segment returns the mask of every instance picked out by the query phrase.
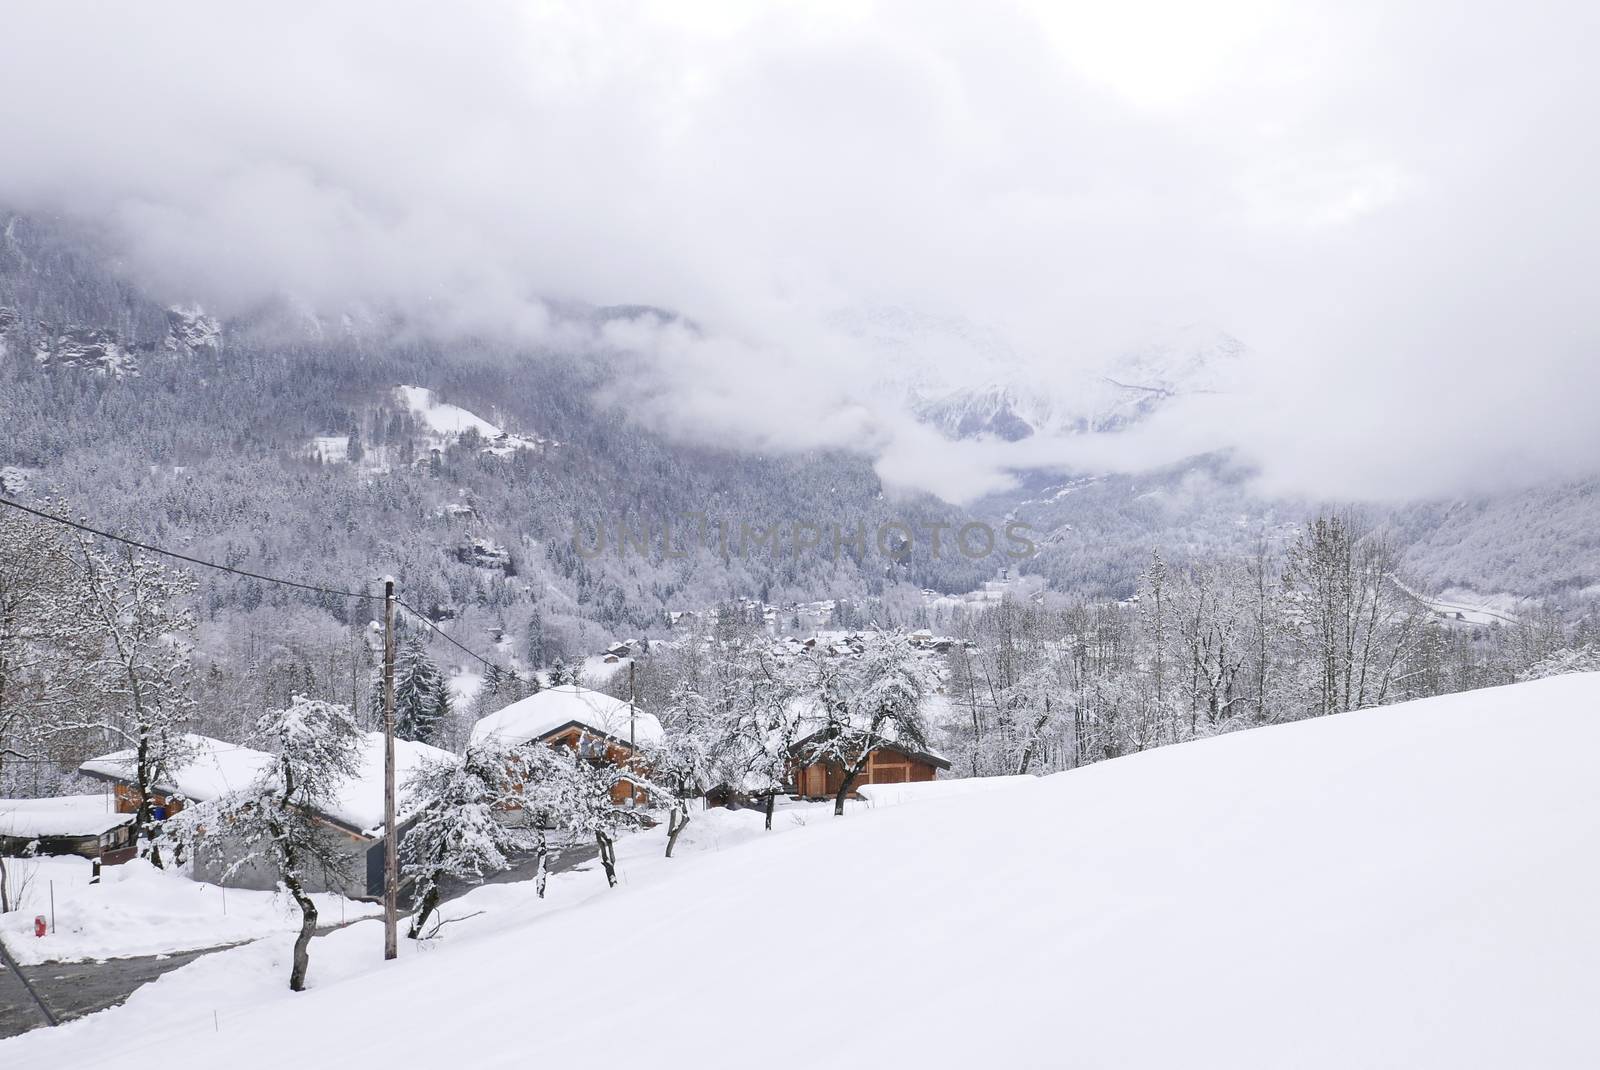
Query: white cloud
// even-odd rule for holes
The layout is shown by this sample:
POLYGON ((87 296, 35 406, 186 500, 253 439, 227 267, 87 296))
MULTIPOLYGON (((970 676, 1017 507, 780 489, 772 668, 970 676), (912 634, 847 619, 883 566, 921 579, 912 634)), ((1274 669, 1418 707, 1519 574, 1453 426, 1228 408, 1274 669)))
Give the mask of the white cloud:
POLYGON ((920 4, 276 4, 252 10, 198 3, 36 5, 10 14, 0 42, 0 201, 81 215, 110 228, 133 270, 170 298, 196 298, 227 311, 279 294, 326 309, 400 302, 448 327, 548 334, 547 300, 642 303, 683 311, 702 331, 636 324, 609 337, 655 360, 634 410, 678 433, 779 449, 840 445, 871 451, 886 478, 963 496, 994 486, 1010 463, 1049 456, 1127 466, 1214 441, 1237 444, 1275 486, 1342 495, 1424 494, 1573 472, 1600 456, 1589 398, 1600 392, 1590 287, 1597 261, 1597 79, 1581 46, 1596 30, 1595 8, 1577 3, 1462 11, 1445 5, 1227 3, 1018 4, 956 10, 920 4), (1213 321, 1267 357, 1249 400, 1180 412, 1125 440, 956 446, 935 441, 878 387, 883 356, 840 327, 841 313, 889 306, 946 314, 992 328, 1039 380, 1067 381, 1152 323, 1213 321))

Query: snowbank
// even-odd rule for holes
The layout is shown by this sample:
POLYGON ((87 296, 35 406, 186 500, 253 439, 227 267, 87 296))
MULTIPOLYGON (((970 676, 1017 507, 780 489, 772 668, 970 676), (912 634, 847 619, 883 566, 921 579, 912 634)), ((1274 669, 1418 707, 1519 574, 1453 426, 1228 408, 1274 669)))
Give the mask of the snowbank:
MULTIPOLYGON (((12 889, 24 889, 19 908, 0 916, 0 938, 21 964, 161 954, 216 946, 298 931, 300 911, 286 894, 229 889, 196 882, 176 873, 158 870, 142 859, 103 868, 100 884, 90 884, 91 864, 85 859, 63 857, 38 859, 6 859, 12 889), (52 885, 56 930, 39 939, 32 934, 35 915, 50 916, 52 885)), ((323 924, 336 924, 345 919, 369 916, 381 909, 373 904, 344 900, 335 894, 314 895, 323 924)))
POLYGON ((66 796, 40 799, 0 799, 0 836, 33 837, 49 837, 96 836, 132 821, 133 815, 115 813, 113 797, 108 794, 66 796))
POLYGON ((915 783, 866 785, 856 789, 866 802, 874 808, 883 808, 918 802, 1006 789, 1037 783, 1038 778, 1026 774, 939 780, 915 783))
POLYGON ((795 1040, 829 1066, 1550 1067, 1600 1066, 1600 1035, 1589 1025, 1600 996, 1600 861, 1588 847, 1600 840, 1600 675, 1571 676, 1222 737, 1121 759, 1011 788, 834 818, 793 815, 780 835, 759 834, 756 814, 698 815, 684 837, 712 836, 670 863, 622 852, 624 887, 608 892, 595 872, 562 875, 543 905, 522 885, 484 887, 450 909, 454 922, 437 946, 382 964, 378 926, 366 921, 313 945, 310 992, 292 996, 284 989, 287 939, 226 952, 169 974, 117 1011, 0 1043, 0 1063, 65 1066, 101 1050, 131 1062, 181 1050, 186 1061, 238 1070, 299 1065, 521 1066, 534 1033, 541 1062, 567 1066, 642 1059, 660 1068, 734 1066, 795 1040), (663 968, 684 983, 639 980, 663 968), (1512 749, 1508 737, 1559 742, 1512 749))

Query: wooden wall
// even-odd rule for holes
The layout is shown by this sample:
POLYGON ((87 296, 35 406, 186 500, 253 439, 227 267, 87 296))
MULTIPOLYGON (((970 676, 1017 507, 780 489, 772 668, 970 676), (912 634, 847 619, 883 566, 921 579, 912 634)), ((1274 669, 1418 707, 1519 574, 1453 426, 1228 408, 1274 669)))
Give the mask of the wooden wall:
MULTIPOLYGON (((117 813, 131 814, 137 812, 139 803, 140 794, 134 786, 118 782, 114 786, 115 809, 117 813)), ((152 793, 151 800, 152 805, 166 807, 166 816, 171 817, 183 810, 183 800, 170 799, 166 796, 158 793, 152 793)))
MULTIPOLYGON (((928 762, 889 749, 878 749, 869 754, 867 766, 857 778, 853 787, 877 784, 894 784, 933 781, 938 769, 928 762)), ((796 793, 806 798, 821 798, 835 796, 844 779, 844 768, 836 763, 814 763, 794 770, 793 779, 796 793)))

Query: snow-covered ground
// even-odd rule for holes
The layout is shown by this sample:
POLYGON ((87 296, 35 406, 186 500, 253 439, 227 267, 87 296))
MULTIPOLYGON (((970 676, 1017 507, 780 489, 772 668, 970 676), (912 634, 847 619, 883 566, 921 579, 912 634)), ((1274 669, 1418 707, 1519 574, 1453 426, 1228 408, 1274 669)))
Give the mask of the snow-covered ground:
POLYGON ((514 434, 462 407, 438 401, 432 390, 418 386, 402 385, 396 389, 400 399, 427 430, 443 442, 453 441, 469 430, 476 431, 482 439, 484 452, 506 455, 518 449, 540 449, 549 444, 545 439, 514 434))
POLYGON ((828 817, 824 807, 786 809, 770 836, 755 812, 697 814, 673 861, 659 859, 660 828, 622 843, 623 886, 608 891, 595 871, 560 874, 543 903, 526 884, 485 887, 448 906, 442 938, 384 965, 378 924, 366 921, 313 943, 309 992, 287 992, 287 937, 205 957, 140 991, 123 1008, 0 1043, 0 1064, 68 1066, 103 1051, 131 1063, 181 1051, 186 1063, 251 1067, 395 1065, 515 1066, 632 1063, 675 1068, 823 1062, 832 1067, 1116 1066, 1171 1067, 1586 1067, 1600 1064, 1593 1009, 1600 1001, 1600 865, 1591 846, 1600 840, 1600 673, 1416 702, 1168 748, 1002 789, 828 817), (1511 755, 1503 741, 1513 735, 1531 744, 1511 755))
POLYGON ((869 785, 863 786, 857 790, 867 805, 874 808, 884 808, 997 790, 1003 790, 1034 783, 1037 778, 1027 775, 1015 775, 974 778, 948 779, 916 783, 869 785))
MULTIPOLYGON (((19 962, 70 961, 161 954, 235 943, 298 930, 300 913, 287 894, 221 888, 157 869, 141 860, 103 868, 100 884, 90 884, 91 863, 75 856, 33 859, 6 859, 10 888, 23 891, 19 908, 0 916, 0 938, 19 962), (56 930, 39 939, 34 936, 34 917, 50 917, 52 891, 56 930)), ((371 915, 379 909, 372 904, 345 900, 331 893, 315 895, 322 925, 371 915)))

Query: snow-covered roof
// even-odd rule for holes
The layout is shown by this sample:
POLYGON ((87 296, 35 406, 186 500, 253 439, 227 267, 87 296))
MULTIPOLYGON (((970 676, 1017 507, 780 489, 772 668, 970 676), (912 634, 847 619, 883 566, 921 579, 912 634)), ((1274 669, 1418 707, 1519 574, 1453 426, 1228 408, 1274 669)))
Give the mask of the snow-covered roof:
MULTIPOLYGON (((211 801, 232 790, 246 787, 272 759, 269 754, 249 747, 191 733, 182 737, 191 756, 181 767, 171 771, 157 786, 168 793, 199 801, 211 801)), ((79 768, 83 773, 126 781, 133 779, 135 767, 135 750, 127 749, 87 760, 79 768)))
MULTIPOLYGON (((267 752, 190 733, 185 738, 192 750, 192 758, 166 776, 158 786, 167 792, 200 802, 213 801, 229 791, 246 787, 273 758, 267 752)), ((384 738, 382 732, 365 733, 361 741, 360 774, 341 783, 333 801, 319 812, 341 825, 370 836, 381 830, 384 808, 384 738)), ((455 759, 450 752, 422 743, 399 739, 395 741, 397 796, 403 802, 408 779, 422 765, 455 759)), ((80 768, 85 773, 126 781, 132 776, 134 751, 125 750, 86 761, 80 768)))
POLYGON ((80 795, 35 799, 0 799, 0 836, 33 837, 78 836, 97 836, 133 821, 135 815, 116 813, 113 799, 107 794, 95 795, 80 795))
MULTIPOLYGON (((382 732, 372 732, 365 735, 362 743, 361 772, 357 778, 345 781, 338 792, 336 801, 327 808, 326 813, 342 823, 370 835, 381 833, 384 808, 384 737, 382 732)), ((411 815, 403 807, 408 781, 422 766, 457 760, 451 752, 430 745, 396 738, 395 743, 397 805, 402 806, 399 816, 402 822, 411 815)))
POLYGON ((638 745, 649 746, 660 742, 663 732, 657 718, 621 700, 594 690, 574 685, 562 685, 544 689, 479 720, 473 727, 471 740, 474 744, 491 741, 503 746, 512 747, 543 738, 568 724, 575 724, 625 743, 630 737, 630 716, 632 720, 632 738, 638 745))

